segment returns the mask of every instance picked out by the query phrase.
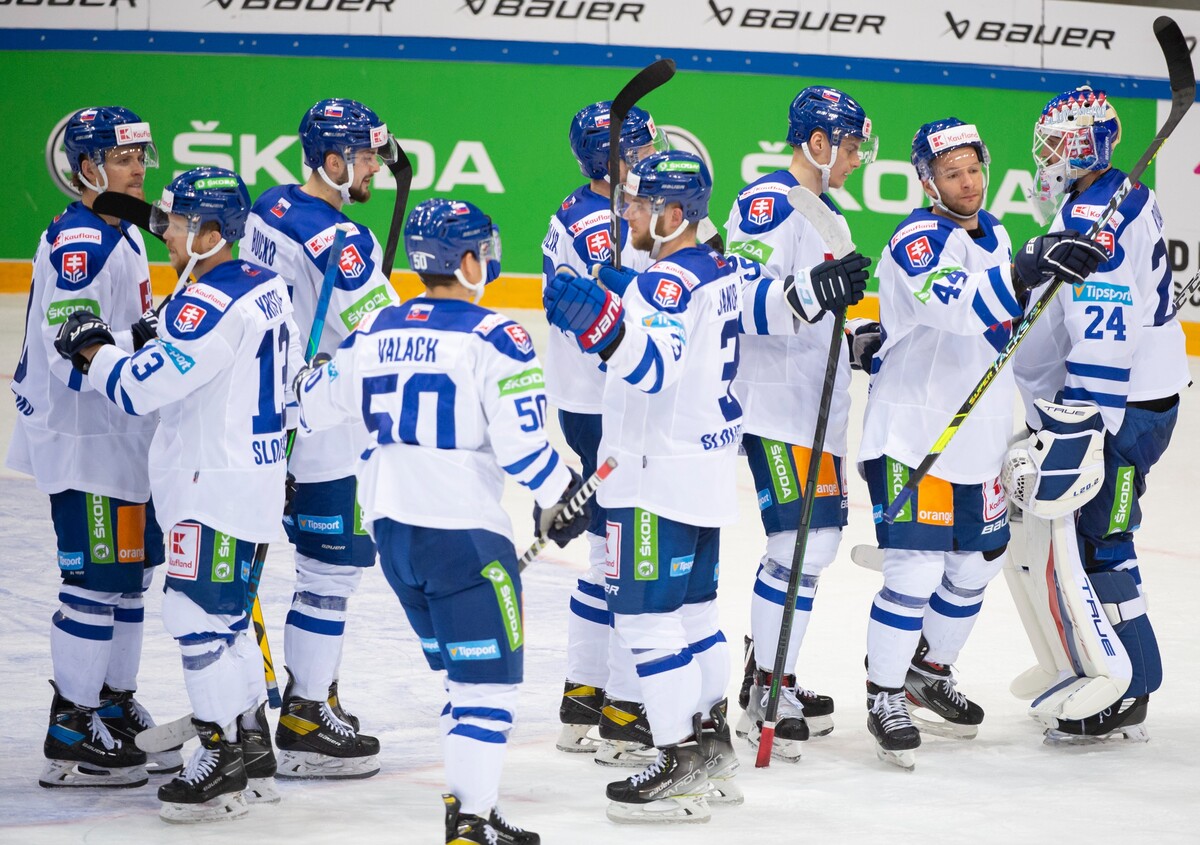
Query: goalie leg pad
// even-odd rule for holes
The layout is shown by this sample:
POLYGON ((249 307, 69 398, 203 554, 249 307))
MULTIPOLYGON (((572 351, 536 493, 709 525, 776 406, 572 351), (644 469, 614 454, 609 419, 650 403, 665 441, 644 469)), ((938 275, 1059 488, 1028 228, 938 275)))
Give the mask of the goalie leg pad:
POLYGON ((1132 574, 1124 569, 1089 573, 1095 592, 1127 653, 1132 667, 1132 677, 1125 697, 1138 697, 1155 691, 1161 686, 1162 678, 1161 656, 1154 631, 1146 612, 1146 603, 1132 574))

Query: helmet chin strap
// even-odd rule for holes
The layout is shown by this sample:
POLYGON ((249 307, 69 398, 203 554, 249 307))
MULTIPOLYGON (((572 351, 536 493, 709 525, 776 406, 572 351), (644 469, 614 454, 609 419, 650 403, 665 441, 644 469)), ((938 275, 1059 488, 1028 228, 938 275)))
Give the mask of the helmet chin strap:
MULTIPOLYGON (((975 218, 983 207, 983 203, 980 204, 980 208, 974 213, 965 215, 957 212, 949 208, 944 202, 941 197, 940 192, 936 185, 935 181, 931 178, 927 181, 933 193, 932 197, 934 206, 946 214, 956 219, 965 221, 975 218)), ((988 174, 985 167, 982 191, 985 198, 988 185, 988 174)))
POLYGON ((825 165, 819 164, 812 155, 808 147, 808 143, 802 143, 801 149, 805 157, 810 164, 821 172, 822 186, 822 193, 828 192, 829 188, 830 179, 832 168, 837 159, 839 149, 839 145, 831 145, 831 154, 829 163, 825 165))
POLYGON ((663 244, 680 236, 688 226, 688 222, 685 218, 677 229, 669 235, 660 237, 657 233, 657 224, 659 219, 660 213, 656 211, 652 213, 649 231, 654 242, 654 244, 650 252, 650 258, 656 260, 663 244))
POLYGON ((196 232, 189 231, 186 248, 189 259, 188 263, 181 274, 172 296, 177 295, 187 284, 191 274, 198 261, 213 257, 227 242, 223 236, 214 247, 201 255, 192 251, 196 232))
POLYGON ((97 168, 101 177, 102 186, 93 185, 83 174, 82 169, 77 174, 81 182, 89 189, 98 194, 103 193, 108 189, 109 183, 103 162, 103 151, 101 154, 101 161, 97 162, 95 159, 91 159, 97 168))
POLYGON ((482 298, 487 282, 486 269, 484 269, 484 279, 478 283, 473 283, 468 281, 460 266, 460 268, 455 269, 454 274, 457 280, 473 294, 472 300, 473 304, 478 304, 482 298))
POLYGON ((341 197, 343 204, 353 204, 354 202, 349 193, 350 188, 353 184, 354 178, 354 167, 352 162, 346 160, 347 172, 347 181, 343 184, 337 184, 329 177, 325 170, 323 165, 318 168, 317 171, 323 180, 332 188, 338 191, 341 197))

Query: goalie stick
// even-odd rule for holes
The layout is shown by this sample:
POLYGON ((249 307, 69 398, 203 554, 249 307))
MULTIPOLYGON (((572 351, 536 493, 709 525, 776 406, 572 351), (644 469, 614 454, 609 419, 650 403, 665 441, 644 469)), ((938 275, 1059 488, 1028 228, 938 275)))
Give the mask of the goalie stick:
MULTIPOLYGON (((563 517, 572 518, 583 509, 587 501, 601 484, 617 466, 616 458, 608 457, 584 483, 576 493, 568 502, 563 512, 563 517)), ((548 543, 548 538, 544 536, 538 536, 533 543, 519 559, 519 571, 523 571, 538 555, 548 543)))
MULTIPOLYGON (((1093 240, 1104 227, 1130 192, 1194 102, 1196 82, 1187 44, 1177 24, 1169 17, 1161 16, 1154 22, 1154 31, 1166 62, 1173 102, 1169 115, 1149 146, 1109 201, 1102 213, 1089 229, 1087 237, 1093 240)), ((1047 287, 1045 292, 1014 328, 1007 344, 960 407, 918 468, 913 471, 902 489, 883 514, 883 519, 890 525, 911 499, 918 487, 998 374, 1012 358, 1032 326, 1055 298, 1065 280, 1057 276, 1047 287)))
POLYGON ((613 268, 621 269, 620 247, 621 241, 620 219, 617 210, 617 178, 620 172, 620 156, 619 141, 622 125, 631 108, 643 97, 669 81, 675 73, 676 65, 672 59, 661 59, 644 68, 622 88, 613 101, 610 111, 609 139, 610 227, 613 268))
MULTIPOLYGON (((794 621, 795 607, 811 522, 829 415, 842 346, 846 312, 842 309, 835 314, 834 329, 829 348, 801 510, 778 640, 755 766, 761 768, 770 766, 786 658, 794 621)), ((796 186, 788 192, 788 203, 807 220, 822 238, 835 258, 841 258, 853 251, 854 245, 835 213, 824 204, 818 196, 802 186, 796 186)))
MULTIPOLYGON (((257 544, 247 586, 247 604, 256 636, 263 658, 268 700, 273 708, 279 708, 282 703, 259 600, 257 594, 269 544, 257 544)), ((311 362, 318 349, 337 273, 339 257, 350 224, 337 224, 316 306, 305 355, 306 362, 311 362)), ((190 713, 170 722, 150 728, 136 735, 135 740, 137 747, 149 753, 168 750, 195 736, 196 731, 192 721, 194 715, 190 713)), ((295 429, 291 429, 287 437, 285 457, 290 457, 295 441, 295 429)))
POLYGON ((406 213, 413 175, 412 163, 404 149, 397 144, 397 160, 387 167, 396 181, 396 195, 392 218, 383 255, 383 273, 389 280, 393 269, 400 236, 406 219, 406 213))

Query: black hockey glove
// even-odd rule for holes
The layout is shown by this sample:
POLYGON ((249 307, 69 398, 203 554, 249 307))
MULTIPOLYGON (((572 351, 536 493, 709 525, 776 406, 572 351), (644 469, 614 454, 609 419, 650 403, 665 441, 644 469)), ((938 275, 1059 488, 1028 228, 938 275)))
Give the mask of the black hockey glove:
POLYGON ((300 401, 301 389, 304 382, 313 371, 326 364, 333 358, 330 354, 324 352, 315 354, 312 360, 301 367, 296 373, 292 381, 293 391, 298 402, 300 401))
POLYGON ((844 330, 847 338, 847 346, 849 358, 852 369, 865 371, 869 374, 872 370, 874 356, 879 350, 882 344, 883 337, 880 323, 863 318, 856 318, 846 322, 844 330))
POLYGON ((70 314, 64 322, 55 341, 55 347, 61 357, 70 361, 77 371, 86 374, 90 366, 90 360, 81 354, 82 350, 95 345, 114 344, 114 339, 107 324, 89 311, 81 310, 70 314))
POLYGON ((285 496, 283 512, 284 516, 290 516, 293 512, 293 503, 297 488, 294 474, 288 471, 285 478, 285 496))
POLYGON ((555 505, 544 510, 535 502, 533 513, 533 518, 535 525, 535 534, 539 537, 544 537, 554 542, 560 547, 565 547, 569 541, 581 535, 586 529, 591 518, 592 508, 591 499, 584 506, 574 517, 567 517, 564 512, 566 505, 583 485, 583 478, 571 468, 571 481, 555 505))
POLYGON ((140 319, 131 325, 134 351, 138 351, 149 342, 157 337, 158 313, 154 308, 149 308, 143 314, 140 319))
POLYGON ((1015 292, 1019 295, 1050 282, 1057 276, 1069 282, 1080 282, 1109 259, 1105 249, 1076 231, 1068 230, 1031 239, 1019 250, 1013 260, 1012 271, 1015 292))
POLYGON ((865 294, 869 274, 866 269, 871 263, 871 259, 855 251, 842 258, 823 262, 797 277, 788 277, 785 281, 785 296, 796 318, 815 323, 823 311, 838 311, 861 300, 865 294))

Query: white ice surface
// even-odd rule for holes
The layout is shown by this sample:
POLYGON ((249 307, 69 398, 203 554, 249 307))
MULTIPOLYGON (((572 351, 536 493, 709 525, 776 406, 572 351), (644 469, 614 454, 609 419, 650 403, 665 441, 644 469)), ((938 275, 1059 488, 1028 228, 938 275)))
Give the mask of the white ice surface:
MULTIPOLYGON (((825 575, 801 658, 800 680, 836 698, 835 732, 807 744, 802 762, 755 770, 750 746, 738 743, 746 805, 715 810, 710 824, 678 827, 617 826, 605 820, 604 786, 613 776, 584 757, 554 750, 562 678, 568 593, 587 556, 584 542, 548 553, 525 574, 526 678, 502 787, 502 805, 516 823, 540 832, 545 843, 754 843, 784 841, 866 842, 897 835, 907 842, 1023 843, 1084 839, 1092 843, 1200 842, 1200 730, 1200 652, 1195 633, 1200 554, 1191 530, 1193 481, 1200 472, 1200 400, 1195 389, 1185 392, 1180 424, 1166 458, 1151 474, 1147 521, 1139 535, 1142 569, 1165 666, 1165 684, 1151 700, 1148 745, 1114 743, 1091 750, 1048 748, 1007 684, 1034 661, 1002 577, 997 579, 959 664, 961 688, 987 710, 978 739, 964 743, 927 737, 912 774, 876 761, 865 725, 862 663, 868 608, 880 577, 849 562, 850 545, 874 541, 864 482, 851 478, 851 519, 837 564, 825 575)), ((442 843, 441 774, 436 723, 443 701, 440 679, 426 669, 418 643, 378 568, 369 571, 351 607, 341 684, 344 702, 381 741, 382 772, 372 779, 345 783, 281 783, 282 804, 255 808, 244 821, 183 827, 161 823, 153 786, 117 791, 45 790, 37 785, 50 693, 49 628, 58 580, 48 502, 24 477, 0 474, 0 634, 6 703, 0 721, 0 843, 179 843, 244 841, 259 843, 442 843)), ((732 653, 730 696, 736 698, 742 634, 748 631, 750 589, 763 540, 749 471, 740 475, 741 522, 723 534, 720 606, 732 653)), ((176 645, 161 629, 161 575, 149 595, 140 698, 159 719, 174 718, 188 710, 176 645)), ((277 664, 283 666, 282 625, 291 594, 290 549, 281 541, 270 553, 262 586, 264 609, 277 664)), ((0 300, 0 375, 6 383, 20 349, 24 297, 2 296, 0 300)), ((522 543, 530 539, 530 497, 511 485, 506 500, 522 543)), ((0 401, 0 443, 6 450, 14 411, 8 400, 0 401)), ((518 314, 542 349, 545 321, 534 312, 518 314)), ((865 380, 855 376, 856 416, 861 414, 865 380)))

